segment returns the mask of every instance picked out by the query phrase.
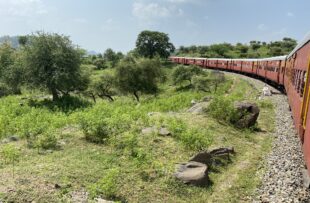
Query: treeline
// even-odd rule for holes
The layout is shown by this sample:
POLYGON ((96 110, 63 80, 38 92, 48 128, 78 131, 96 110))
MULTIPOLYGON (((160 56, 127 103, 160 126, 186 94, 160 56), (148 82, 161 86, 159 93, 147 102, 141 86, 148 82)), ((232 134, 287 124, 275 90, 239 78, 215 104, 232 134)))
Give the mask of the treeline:
POLYGON ((158 91, 158 83, 163 77, 160 60, 166 58, 174 51, 174 47, 169 41, 168 35, 164 33, 148 31, 142 31, 137 38, 136 48, 125 56, 121 52, 116 53, 111 49, 106 50, 104 54, 96 56, 88 56, 85 51, 73 44, 69 37, 53 33, 38 32, 28 36, 20 36, 18 39, 19 46, 13 47, 9 42, 5 42, 0 45, 0 96, 4 96, 12 94, 21 94, 23 89, 36 89, 46 91, 52 95, 54 102, 71 94, 77 94, 91 97, 95 102, 97 98, 107 98, 112 101, 114 95, 121 95, 132 94, 139 101, 140 94, 156 94, 158 91), (96 75, 93 69, 87 65, 94 64, 96 70, 105 69, 109 68, 111 71, 100 72, 100 75, 96 75))
POLYGON ((192 46, 186 47, 182 46, 176 51, 176 55, 179 56, 205 57, 210 58, 260 58, 278 56, 285 55, 291 52, 295 48, 297 44, 296 40, 289 38, 283 38, 283 40, 279 41, 270 42, 252 41, 248 44, 238 43, 234 45, 229 43, 214 44, 209 46, 192 46))

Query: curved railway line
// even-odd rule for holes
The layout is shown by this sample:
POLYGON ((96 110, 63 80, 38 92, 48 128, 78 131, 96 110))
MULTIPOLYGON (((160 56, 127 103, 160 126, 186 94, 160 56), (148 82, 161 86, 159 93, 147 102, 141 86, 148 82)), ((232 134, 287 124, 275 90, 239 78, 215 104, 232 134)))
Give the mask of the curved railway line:
MULTIPOLYGON (((306 188, 310 183, 304 182, 305 179, 309 179, 310 175, 310 77, 310 34, 308 34, 289 55, 269 58, 257 59, 233 59, 211 58, 175 57, 170 57, 170 60, 175 63, 187 65, 197 65, 203 68, 219 70, 245 74, 251 77, 259 78, 272 83, 284 89, 286 93, 287 97, 282 94, 273 95, 272 99, 276 107, 276 129, 272 152, 267 158, 267 170, 263 177, 262 187, 258 190, 257 194, 258 198, 253 202, 310 202, 310 197, 309 192, 306 188)), ((262 89, 264 83, 251 79, 255 86, 262 89)), ((250 79, 244 76, 248 80, 250 79)))

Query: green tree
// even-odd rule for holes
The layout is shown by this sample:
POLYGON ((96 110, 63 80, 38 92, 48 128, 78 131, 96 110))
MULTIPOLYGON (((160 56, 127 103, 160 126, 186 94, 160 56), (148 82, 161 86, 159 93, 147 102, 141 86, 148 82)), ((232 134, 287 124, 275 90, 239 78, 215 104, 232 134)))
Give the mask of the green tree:
POLYGON ((134 59, 130 58, 122 61, 118 66, 116 70, 116 82, 118 87, 121 92, 125 93, 129 93, 134 95, 137 101, 139 101, 139 94, 145 93, 146 94, 156 94, 158 91, 158 83, 160 80, 162 75, 161 66, 159 60, 145 59, 140 59, 137 63, 134 59))
POLYGON ((188 81, 190 84, 191 86, 192 82, 193 76, 199 75, 203 75, 206 74, 202 69, 196 66, 191 65, 191 66, 178 65, 173 71, 172 74, 172 79, 174 84, 181 84, 186 81, 188 81))
POLYGON ((31 36, 30 44, 25 47, 26 55, 26 68, 27 84, 47 89, 53 95, 53 100, 57 100, 61 94, 66 95, 73 91, 86 89, 88 81, 87 77, 80 68, 81 60, 81 52, 72 43, 68 37, 62 35, 39 32, 31 36))
POLYGON ((162 33, 163 32, 149 31, 142 31, 138 36, 136 43, 136 47, 137 51, 141 56, 149 58, 154 58, 155 56, 159 56, 163 58, 168 58, 171 52, 174 52, 175 48, 173 44, 170 41, 168 34, 162 33))

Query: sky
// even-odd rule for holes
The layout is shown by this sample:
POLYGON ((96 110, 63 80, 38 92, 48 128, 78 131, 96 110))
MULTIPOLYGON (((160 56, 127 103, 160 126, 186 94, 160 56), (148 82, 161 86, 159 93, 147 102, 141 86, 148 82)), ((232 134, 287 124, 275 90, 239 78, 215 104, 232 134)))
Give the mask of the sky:
POLYGON ((0 0, 0 36, 9 35, 13 36, 30 34, 37 31, 54 32, 70 36, 72 42, 85 49, 96 51, 101 53, 108 48, 118 51, 126 52, 133 49, 138 35, 142 30, 150 30, 164 32, 168 34, 172 43, 177 47, 181 45, 187 46, 192 45, 207 45, 226 42, 231 43, 247 43, 252 40, 269 41, 280 40, 284 37, 291 37, 300 41, 310 30, 310 0, 305 0, 0 0))

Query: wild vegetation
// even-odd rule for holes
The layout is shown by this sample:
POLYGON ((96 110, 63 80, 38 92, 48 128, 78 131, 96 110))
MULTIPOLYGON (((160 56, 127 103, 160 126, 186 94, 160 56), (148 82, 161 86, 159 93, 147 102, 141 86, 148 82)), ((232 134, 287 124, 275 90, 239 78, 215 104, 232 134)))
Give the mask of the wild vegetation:
POLYGON ((291 52, 295 48, 297 44, 296 40, 289 38, 282 38, 284 40, 271 42, 251 41, 247 44, 238 43, 234 45, 229 43, 214 44, 209 46, 192 46, 186 47, 182 46, 176 51, 176 55, 181 56, 205 57, 210 58, 261 58, 277 56, 285 55, 291 52))
POLYGON ((67 202, 87 199, 91 202, 100 197, 106 199, 123 202, 187 202, 193 200, 197 202, 237 202, 252 195, 259 182, 255 173, 259 172, 262 158, 269 150, 274 117, 272 104, 267 100, 259 103, 261 114, 256 128, 261 131, 236 129, 229 121, 233 114, 232 106, 234 102, 244 100, 255 101, 259 92, 245 81, 233 76, 225 76, 216 72, 204 71, 196 67, 175 66, 165 60, 166 55, 162 56, 158 55, 139 56, 139 52, 132 52, 125 56, 110 50, 98 58, 104 62, 104 69, 94 65, 92 56, 85 56, 83 51, 72 44, 68 37, 56 34, 44 33, 37 33, 33 35, 21 38, 19 48, 13 48, 7 43, 0 45, 0 82, 4 87, 0 105, 0 200, 7 202, 67 202), (224 146, 234 146, 237 154, 224 164, 217 165, 210 177, 213 183, 205 188, 185 185, 173 177, 176 163, 184 162, 197 152, 224 146), (192 101, 199 101, 207 96, 211 98, 210 106, 198 115, 188 112, 192 101), (170 131, 170 136, 160 136, 157 132, 144 133, 144 128, 158 128, 165 127, 170 131), (18 86, 18 91, 13 90, 18 86))

